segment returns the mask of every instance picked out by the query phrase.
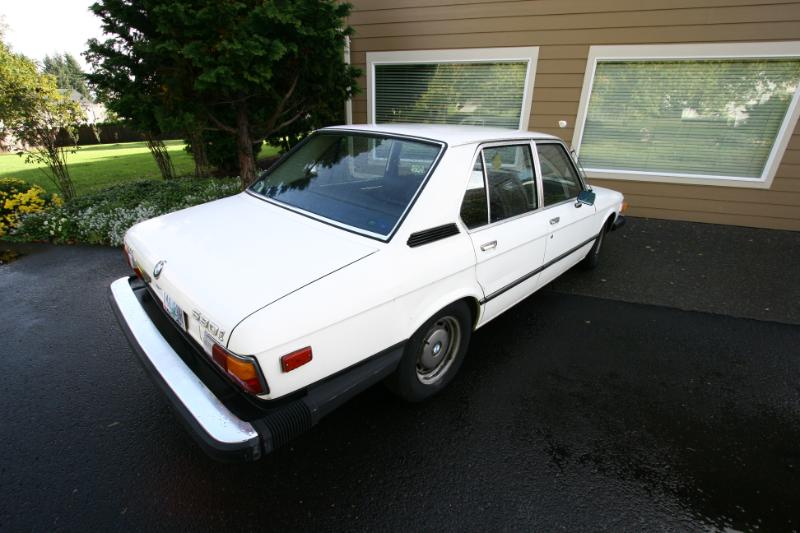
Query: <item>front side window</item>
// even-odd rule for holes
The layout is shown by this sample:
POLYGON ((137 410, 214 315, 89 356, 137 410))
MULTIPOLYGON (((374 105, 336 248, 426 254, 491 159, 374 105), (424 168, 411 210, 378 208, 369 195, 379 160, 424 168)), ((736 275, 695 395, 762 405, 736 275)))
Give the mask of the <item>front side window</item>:
POLYGON ((548 206, 577 197, 581 190, 580 180, 570 160, 569 156, 563 146, 559 144, 537 144, 537 150, 542 174, 544 205, 548 206))
POLYGON ((375 135, 368 135, 343 132, 324 132, 312 136, 275 168, 263 176, 251 186, 251 191, 275 201, 374 235, 384 237, 390 235, 406 211, 431 169, 441 150, 439 144, 375 135))
MULTIPOLYGON (((658 181, 660 175, 674 180, 701 178, 712 182, 724 179, 765 181, 769 176, 768 163, 782 136, 792 134, 782 127, 800 85, 800 58, 777 58, 705 59, 701 58, 636 60, 603 58, 597 61, 585 115, 579 149, 581 162, 591 177, 614 177, 618 174, 635 175, 658 181)), ((642 51, 631 49, 632 54, 639 55, 642 51)))
POLYGON ((536 209, 538 205, 534 172, 529 144, 495 147, 484 148, 482 156, 486 166, 485 171, 489 194, 489 205, 490 221, 495 222, 523 214, 536 209))

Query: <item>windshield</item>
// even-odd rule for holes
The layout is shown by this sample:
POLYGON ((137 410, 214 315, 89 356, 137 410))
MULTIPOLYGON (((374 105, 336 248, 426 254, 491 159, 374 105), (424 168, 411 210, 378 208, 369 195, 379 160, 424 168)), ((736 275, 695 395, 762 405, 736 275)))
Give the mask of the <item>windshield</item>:
POLYGON ((277 166, 251 186, 252 191, 279 202, 360 230, 385 237, 393 231, 429 172, 441 149, 440 144, 382 136, 342 132, 321 132, 311 137, 277 166))

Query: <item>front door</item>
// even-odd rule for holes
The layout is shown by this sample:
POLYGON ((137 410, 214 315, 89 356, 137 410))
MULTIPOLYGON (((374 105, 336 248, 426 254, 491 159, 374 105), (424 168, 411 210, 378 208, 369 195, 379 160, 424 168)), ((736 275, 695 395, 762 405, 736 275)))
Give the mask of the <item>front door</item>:
POLYGON ((544 207, 549 231, 544 262, 546 267, 541 273, 540 286, 548 283, 580 261, 588 252, 597 234, 595 219, 596 210, 594 206, 577 204, 576 199, 583 186, 576 169, 564 146, 559 142, 545 142, 539 141, 535 144, 542 181, 544 207))

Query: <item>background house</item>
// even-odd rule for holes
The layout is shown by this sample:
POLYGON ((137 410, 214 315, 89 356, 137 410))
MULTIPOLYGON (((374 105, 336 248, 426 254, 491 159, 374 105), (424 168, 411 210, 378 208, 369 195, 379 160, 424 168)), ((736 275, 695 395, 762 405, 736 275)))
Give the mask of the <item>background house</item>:
POLYGON ((630 204, 630 215, 782 229, 800 230, 800 132, 797 125, 800 94, 800 1, 769 0, 533 0, 512 2, 488 0, 350 0, 354 7, 349 22, 355 30, 350 49, 350 61, 365 72, 359 84, 366 90, 352 100, 348 114, 352 123, 387 122, 437 122, 521 127, 553 134, 566 139, 578 153, 591 183, 624 191, 630 204))
POLYGON ((104 104, 99 102, 94 101, 82 95, 77 91, 73 89, 62 89, 61 93, 67 93, 70 99, 78 103, 84 114, 84 123, 89 125, 102 123, 108 121, 108 113, 104 104))

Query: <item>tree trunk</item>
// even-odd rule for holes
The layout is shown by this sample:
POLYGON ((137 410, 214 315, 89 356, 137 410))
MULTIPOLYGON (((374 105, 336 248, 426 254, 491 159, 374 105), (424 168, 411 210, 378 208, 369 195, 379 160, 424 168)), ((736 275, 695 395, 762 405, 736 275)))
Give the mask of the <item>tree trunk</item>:
POLYGON ((92 133, 97 142, 97 144, 102 144, 99 128, 97 127, 96 123, 93 123, 89 125, 92 132, 92 133))
POLYGON ((191 143, 193 157, 195 165, 195 178, 207 178, 210 174, 210 165, 208 160, 206 143, 201 130, 197 130, 189 132, 189 139, 191 143))
POLYGON ((47 164, 52 174, 52 179, 65 201, 69 201, 75 198, 75 193, 74 186, 68 171, 66 160, 66 151, 62 148, 54 146, 46 150, 48 160, 47 164))
MULTIPOLYGON (((58 140, 58 130, 53 129, 44 134, 42 145, 28 152, 31 155, 39 162, 44 162, 50 171, 48 176, 58 189, 65 201, 69 201, 75 198, 75 189, 68 170, 66 158, 68 147, 60 146, 58 140)), ((73 149, 77 150, 76 142, 77 137, 72 134, 71 130, 67 129, 73 149)))
POLYGON ((237 151, 239 162, 241 184, 243 189, 255 181, 256 177, 256 166, 253 151, 253 142, 251 138, 249 127, 249 118, 247 112, 246 104, 241 104, 237 107, 236 126, 236 137, 237 151))
POLYGON ((163 179, 168 180, 175 177, 175 170, 168 152, 163 142, 155 137, 152 133, 149 132, 144 134, 147 146, 155 160, 163 179))

